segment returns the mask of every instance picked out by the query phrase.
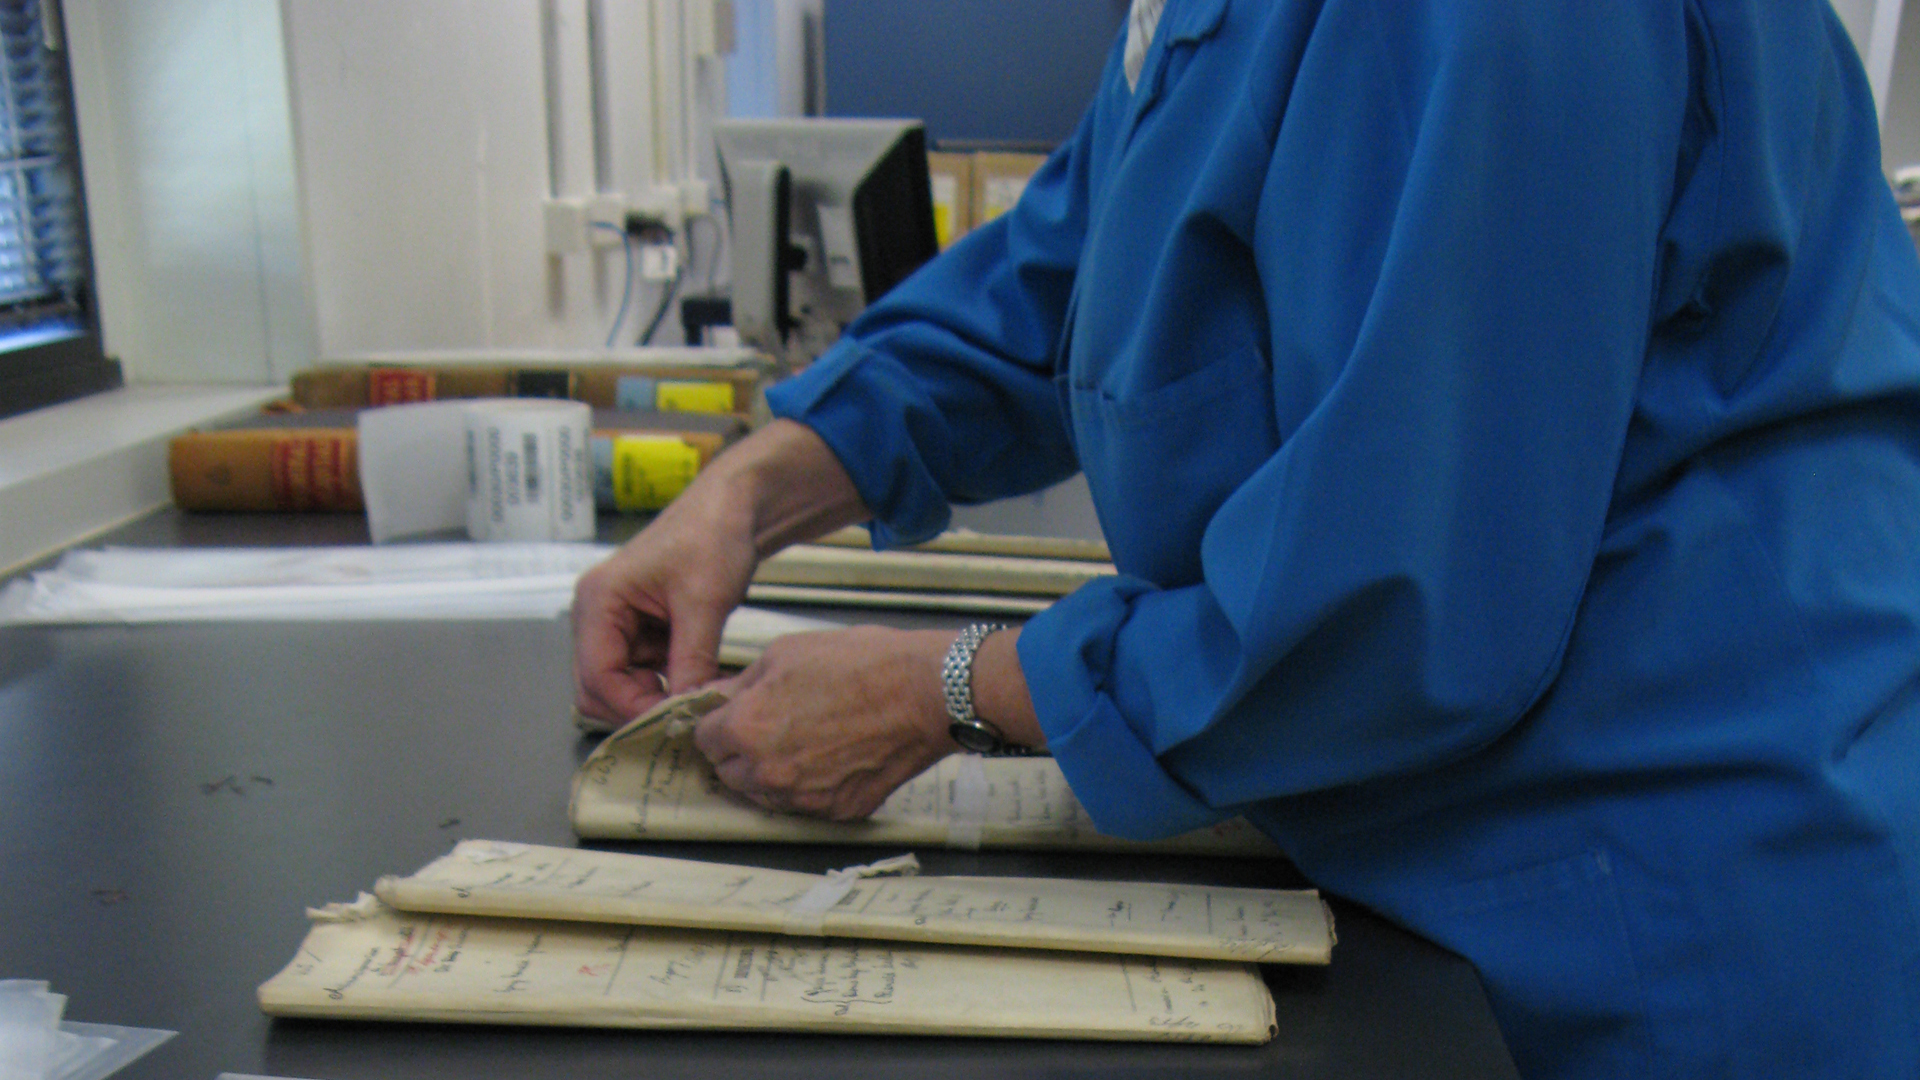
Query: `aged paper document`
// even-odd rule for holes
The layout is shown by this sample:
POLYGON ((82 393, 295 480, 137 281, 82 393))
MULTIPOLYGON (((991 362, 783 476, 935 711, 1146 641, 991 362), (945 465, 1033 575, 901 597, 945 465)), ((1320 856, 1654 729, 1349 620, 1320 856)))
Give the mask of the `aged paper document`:
POLYGON ((957 944, 988 945, 1278 963, 1328 963, 1335 938, 1328 909, 1316 892, 1037 878, 885 875, 918 868, 911 856, 822 875, 652 856, 485 841, 468 841, 409 877, 383 877, 375 889, 381 900, 400 910, 542 918, 957 944))
POLYGON ((760 584, 875 589, 1007 593, 1060 597, 1093 579, 1114 574, 1113 564, 1071 559, 1054 559, 925 551, 865 551, 835 546, 803 544, 786 548, 760 561, 752 580, 760 584))
MULTIPOLYGON (((941 611, 982 614, 1031 616, 1043 610, 1055 601, 1049 598, 1006 594, 850 589, 846 588, 753 584, 748 587, 747 600, 756 604, 799 604, 921 611, 941 611)), ((723 665, 745 666, 730 659, 723 645, 720 661, 723 665)))
POLYGON ((399 913, 369 897, 322 912, 291 962, 257 991, 262 1009, 271 1015, 326 1018, 684 1029, 703 1028, 1162 1041, 1264 1043, 1274 1034, 1275 1005, 1255 967, 1233 963, 781 937, 713 931, 399 913))
POLYGON ((1242 818, 1164 841, 1136 842, 1100 835, 1071 792, 1057 764, 1048 757, 1002 758, 954 754, 900 787, 866 822, 843 823, 770 813, 732 794, 722 785, 691 740, 691 723, 726 699, 715 691, 699 691, 671 699, 607 738, 585 762, 574 779, 570 816, 576 833, 588 838, 877 844, 893 846, 938 845, 961 848, 1079 849, 1267 857, 1278 854, 1272 843, 1242 818))
MULTIPOLYGON (((955 528, 941 533, 930 540, 901 549, 911 551, 1074 560, 1111 563, 1112 557, 1105 541, 1072 538, 1027 536, 977 532, 966 528, 955 528)), ((863 526, 849 526, 813 540, 814 544, 872 551, 872 542, 870 532, 863 526)))

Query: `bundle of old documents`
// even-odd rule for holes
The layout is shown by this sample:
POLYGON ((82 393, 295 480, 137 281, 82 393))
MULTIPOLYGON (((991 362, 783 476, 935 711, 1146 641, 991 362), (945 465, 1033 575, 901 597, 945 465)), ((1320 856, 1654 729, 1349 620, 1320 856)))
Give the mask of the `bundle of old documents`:
MULTIPOLYGON (((357 901, 310 911, 314 924, 292 962, 258 991, 265 1012, 287 1016, 649 1028, 756 1029, 1234 1043, 1265 1043, 1274 1033, 1275 1007, 1255 964, 1327 964, 1335 941, 1329 911, 1315 892, 1055 879, 919 876, 911 854, 820 875, 603 851, 470 840, 411 876, 383 878, 357 901)), ((953 756, 905 786, 865 823, 834 823, 768 813, 727 793, 692 744, 690 727, 725 698, 709 691, 671 699, 606 739, 575 777, 570 815, 578 834, 603 838, 1153 850, 1211 854, 1273 854, 1271 845, 1242 820, 1155 845, 1133 845, 1095 832, 1052 759, 953 756)))
POLYGON ((1329 913, 1317 893, 1291 891, 1049 879, 917 876, 911 855, 819 875, 599 851, 471 840, 409 877, 381 879, 374 895, 312 911, 313 927, 288 966, 258 990, 264 1011, 282 1016, 679 1029, 745 1029, 1238 1043, 1265 1043, 1274 1033, 1275 1007, 1255 963, 1329 963, 1334 938, 1329 913))
POLYGON ((569 812, 576 834, 591 839, 778 842, 1105 851, 1256 857, 1279 855, 1273 844, 1246 820, 1237 818, 1164 841, 1134 842, 1099 834, 1052 758, 951 755, 902 786, 865 821, 845 823, 771 813, 727 791, 693 743, 692 728, 698 718, 727 700, 718 691, 698 691, 668 700, 606 738, 576 774, 569 812))

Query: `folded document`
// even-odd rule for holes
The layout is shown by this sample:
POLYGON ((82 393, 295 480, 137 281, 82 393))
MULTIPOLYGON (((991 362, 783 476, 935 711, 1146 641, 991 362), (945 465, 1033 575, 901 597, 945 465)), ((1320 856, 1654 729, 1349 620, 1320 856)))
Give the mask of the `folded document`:
POLYGON ((470 840, 411 876, 381 878, 375 890, 381 900, 398 909, 453 914, 542 918, 939 943, 1085 951, 1271 963, 1327 964, 1334 942, 1331 917, 1317 892, 1160 883, 1017 877, 919 876, 912 855, 821 875, 645 855, 470 840))
POLYGON ((1101 834, 1071 792, 1058 764, 1051 757, 998 757, 954 754, 903 784, 864 822, 836 822, 768 812, 727 791, 693 743, 691 724, 726 699, 710 689, 671 698, 607 738, 577 771, 569 811, 575 832, 585 838, 867 844, 894 846, 937 845, 964 849, 1097 850, 1205 855, 1269 857, 1280 854, 1272 842, 1243 818, 1232 818, 1171 839, 1138 843, 1101 834))
POLYGON ((399 913, 376 902, 348 917, 316 922, 290 965, 259 988, 259 1004, 270 1015, 314 1018, 643 1028, 814 1031, 1264 1044, 1274 1032, 1274 1002, 1254 967, 1241 964, 1063 953, 1032 953, 859 941, 826 941, 724 932, 399 913))

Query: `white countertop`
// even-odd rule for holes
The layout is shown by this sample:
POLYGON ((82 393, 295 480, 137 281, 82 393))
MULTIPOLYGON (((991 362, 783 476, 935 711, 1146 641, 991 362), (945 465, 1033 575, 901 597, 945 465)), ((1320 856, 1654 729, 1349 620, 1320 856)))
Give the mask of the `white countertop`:
POLYGON ((135 385, 0 420, 0 573, 4 573, 170 502, 166 460, 168 439, 188 429, 253 411, 285 392, 283 388, 191 385, 135 385))

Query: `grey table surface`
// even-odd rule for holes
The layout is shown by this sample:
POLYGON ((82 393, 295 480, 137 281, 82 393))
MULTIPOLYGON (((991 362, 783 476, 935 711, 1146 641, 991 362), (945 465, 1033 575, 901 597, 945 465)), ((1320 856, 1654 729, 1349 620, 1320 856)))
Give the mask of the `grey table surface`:
MULTIPOLYGON (((561 621, 186 625, 0 629, 0 977, 45 979, 68 998, 67 1019, 177 1030, 180 1034, 120 1075, 210 1080, 222 1070, 330 1080, 478 1077, 552 1078, 803 1077, 1515 1077, 1515 1071, 1469 964, 1335 897, 1339 942, 1328 968, 1264 968, 1278 1007, 1278 1037, 1259 1048, 914 1037, 571 1030, 274 1020, 259 1013, 253 991, 289 960, 305 929, 305 907, 352 897, 382 874, 415 870, 463 837, 574 845, 564 809, 570 776, 594 745, 569 725, 569 629, 561 621)), ((1272 861, 921 850, 927 872, 1132 878, 1270 886, 1301 885, 1292 869, 1272 861)), ((193 515, 164 510, 97 541, 137 546, 262 545, 366 542, 358 517, 193 515)), ((768 845, 599 845, 605 847, 818 872, 877 857, 874 849, 768 845)), ((618 539, 633 523, 609 519, 605 539, 618 539)))

